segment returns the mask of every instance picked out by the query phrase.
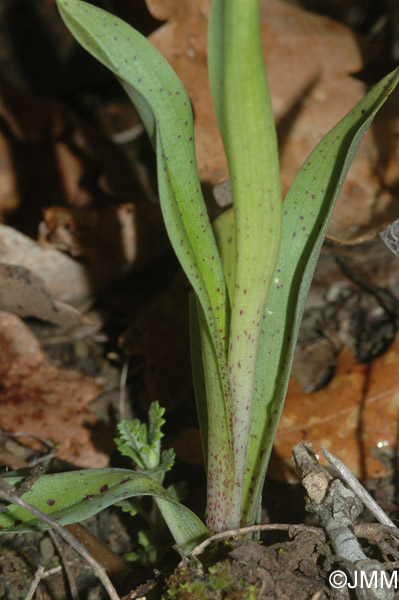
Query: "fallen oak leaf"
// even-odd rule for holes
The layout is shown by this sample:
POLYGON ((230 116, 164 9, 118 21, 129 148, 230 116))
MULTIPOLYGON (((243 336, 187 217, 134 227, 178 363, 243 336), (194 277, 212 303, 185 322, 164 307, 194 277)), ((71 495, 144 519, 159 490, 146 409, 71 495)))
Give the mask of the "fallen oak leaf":
POLYGON ((318 454, 322 445, 339 458, 357 478, 368 479, 384 475, 386 470, 373 454, 379 449, 397 448, 399 409, 399 335, 391 347, 383 354, 369 364, 357 364, 347 347, 339 355, 336 375, 326 387, 311 394, 304 393, 293 377, 291 377, 285 405, 275 440, 274 453, 271 460, 269 473, 276 478, 296 479, 291 462, 292 445, 307 440, 318 454))
MULTIPOLYGON (((359 72, 378 54, 378 47, 357 36, 348 28, 328 18, 313 14, 288 3, 275 0, 260 0, 263 44, 280 144, 283 195, 287 190, 304 159, 328 130, 364 95, 365 85, 350 74, 359 72)), ((207 77, 206 57, 207 21, 210 5, 210 0, 147 0, 147 5, 154 18, 169 20, 148 37, 170 63, 182 81, 192 101, 195 118, 195 133, 197 156, 201 181, 213 187, 228 177, 227 167, 212 105, 207 77)), ((399 148, 396 141, 399 130, 396 95, 384 108, 363 140, 338 200, 329 228, 329 234, 340 241, 366 237, 368 228, 380 228, 397 217, 399 211, 397 200, 399 173, 399 148)))
MULTIPOLYGON (((89 403, 102 393, 102 386, 93 379, 71 370, 60 369, 51 364, 44 354, 37 339, 17 316, 0 311, 0 352, 2 359, 0 363, 0 429, 10 433, 21 431, 39 436, 59 445, 57 452, 58 458, 80 467, 103 467, 108 464, 110 452, 113 446, 111 434, 97 420, 88 408, 89 403)), ((19 438, 20 442, 31 448, 38 450, 42 449, 41 442, 28 436, 19 438)))

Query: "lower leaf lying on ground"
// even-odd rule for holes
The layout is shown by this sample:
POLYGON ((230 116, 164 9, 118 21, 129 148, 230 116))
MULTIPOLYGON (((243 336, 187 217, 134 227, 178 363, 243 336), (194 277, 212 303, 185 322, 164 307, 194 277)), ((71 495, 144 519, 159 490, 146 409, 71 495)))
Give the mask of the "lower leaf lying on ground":
MULTIPOLYGON (((46 513, 62 525, 66 525, 89 518, 104 509, 122 500, 139 495, 150 495, 154 497, 164 518, 176 542, 184 552, 188 552, 209 535, 205 526, 198 517, 187 508, 179 503, 159 484, 148 476, 126 469, 92 469, 55 474, 44 475, 35 482, 30 490, 23 494, 21 498, 46 513)), ((35 518, 31 514, 17 506, 11 504, 5 511, 0 513, 0 533, 20 533, 35 530, 49 529, 48 525, 35 518)), ((15 473, 11 473, 3 476, 4 480, 18 489, 25 477, 15 473)))

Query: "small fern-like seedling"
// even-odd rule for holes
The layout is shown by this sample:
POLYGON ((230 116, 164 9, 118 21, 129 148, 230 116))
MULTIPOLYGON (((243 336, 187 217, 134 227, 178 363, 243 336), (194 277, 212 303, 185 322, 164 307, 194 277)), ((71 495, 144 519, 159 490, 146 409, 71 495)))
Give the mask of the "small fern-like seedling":
POLYGON ((175 454, 172 448, 161 452, 161 439, 163 436, 161 429, 165 422, 163 418, 165 409, 161 407, 158 402, 153 402, 150 407, 149 412, 149 421, 148 426, 137 419, 131 421, 123 420, 117 425, 118 435, 115 440, 118 451, 124 456, 128 457, 139 467, 142 472, 155 479, 158 483, 162 483, 165 473, 173 467, 175 454))

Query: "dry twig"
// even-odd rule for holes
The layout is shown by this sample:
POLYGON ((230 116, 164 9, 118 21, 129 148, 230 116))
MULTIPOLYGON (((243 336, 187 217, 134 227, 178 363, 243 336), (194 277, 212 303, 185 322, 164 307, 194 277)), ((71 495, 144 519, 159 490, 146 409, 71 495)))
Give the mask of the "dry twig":
POLYGON ((399 530, 391 519, 386 514, 368 492, 352 474, 346 466, 336 457, 322 447, 322 452, 328 461, 336 470, 340 476, 375 517, 380 523, 389 527, 392 528, 390 533, 398 538, 399 536, 399 530))
POLYGON ((45 570, 43 566, 39 565, 37 569, 33 580, 32 581, 27 594, 24 600, 32 600, 43 576, 45 570))
POLYGON ((64 567, 65 573, 67 577, 71 594, 72 600, 79 600, 79 594, 75 579, 72 572, 67 559, 65 555, 60 541, 58 537, 54 531, 50 530, 49 534, 56 548, 64 567))
POLYGON ((193 557, 197 556, 203 552, 211 543, 232 537, 237 537, 256 532, 278 530, 283 531, 287 531, 293 528, 311 530, 319 530, 319 528, 304 525, 282 524, 257 524, 259 525, 248 526, 217 533, 206 539, 193 549, 189 556, 193 557))
MULTIPOLYGON (((368 558, 359 544, 355 535, 353 523, 361 513, 363 509, 363 505, 353 491, 347 488, 339 479, 335 479, 322 467, 318 463, 310 444, 302 443, 293 448, 293 460, 307 493, 307 510, 317 515, 326 533, 330 538, 336 555, 342 559, 354 582, 362 581, 362 573, 371 578, 375 572, 381 572, 386 571, 384 565, 377 561, 368 558)), ((394 600, 394 588, 384 587, 365 588, 361 585, 356 589, 359 600, 394 600)))

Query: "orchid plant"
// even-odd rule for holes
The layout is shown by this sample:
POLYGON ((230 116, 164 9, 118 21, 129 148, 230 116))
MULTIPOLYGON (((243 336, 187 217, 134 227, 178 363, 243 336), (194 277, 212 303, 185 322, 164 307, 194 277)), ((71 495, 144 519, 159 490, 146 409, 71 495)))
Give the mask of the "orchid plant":
MULTIPOLYGON (((162 487, 163 475, 172 465, 172 455, 160 453, 161 409, 152 406, 148 428, 139 422, 120 424, 120 444, 138 466, 139 470, 103 469, 42 476, 23 497, 64 524, 81 520, 111 505, 139 495, 153 495, 178 545, 187 553, 210 533, 252 524, 259 520, 262 490, 273 440, 283 406, 295 344, 309 286, 334 204, 356 151, 372 119, 399 81, 399 69, 385 77, 327 134, 304 162, 282 204, 277 141, 260 35, 259 0, 213 0, 209 23, 208 63, 211 92, 229 168, 233 205, 211 225, 207 214, 196 166, 191 103, 178 77, 159 52, 142 35, 120 19, 81 0, 56 0, 62 19, 80 44, 114 74, 137 109, 156 153, 160 204, 171 244, 193 288, 190 305, 193 375, 207 476, 207 506, 205 524, 162 487)), ((21 531, 45 526, 21 509, 11 504, 0 516, 1 532, 21 531)), ((7 476, 9 483, 18 484, 23 479, 18 473, 7 476)))

